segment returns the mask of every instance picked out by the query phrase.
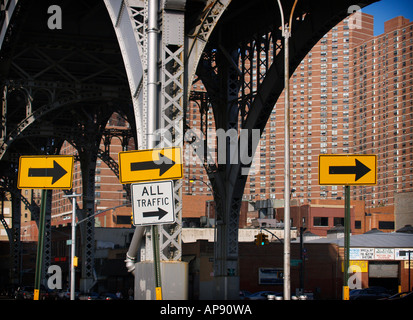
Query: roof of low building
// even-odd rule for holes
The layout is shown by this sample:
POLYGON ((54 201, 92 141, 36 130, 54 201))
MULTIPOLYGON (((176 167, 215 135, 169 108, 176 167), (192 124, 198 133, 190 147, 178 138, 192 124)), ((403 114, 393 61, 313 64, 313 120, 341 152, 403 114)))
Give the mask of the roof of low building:
POLYGON ((413 226, 409 224, 407 225, 406 225, 403 227, 397 230, 396 232, 401 233, 408 233, 413 234, 413 226))
MULTIPOLYGON (((358 235, 354 235, 350 236, 350 247, 389 248, 413 248, 413 234, 396 232, 388 233, 367 233, 358 235)), ((342 248, 344 245, 344 237, 342 238, 323 238, 307 241, 305 243, 335 243, 342 248)))

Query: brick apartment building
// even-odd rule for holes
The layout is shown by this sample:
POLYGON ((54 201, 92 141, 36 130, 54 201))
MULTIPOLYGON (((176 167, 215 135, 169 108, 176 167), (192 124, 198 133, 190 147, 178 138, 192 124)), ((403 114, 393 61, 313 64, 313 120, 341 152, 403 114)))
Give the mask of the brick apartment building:
MULTIPOLYGON (((343 196, 342 188, 335 186, 318 186, 318 154, 327 154, 352 153, 354 145, 352 131, 352 103, 353 93, 352 80, 353 76, 351 72, 352 60, 351 49, 357 44, 373 35, 373 16, 363 15, 362 30, 350 29, 347 18, 338 24, 319 41, 301 62, 291 77, 290 81, 291 133, 291 171, 292 187, 295 191, 292 195, 292 200, 297 199, 301 204, 310 202, 314 199, 335 199, 343 196)), ((282 199, 284 186, 283 179, 284 162, 283 157, 284 129, 283 116, 284 95, 281 94, 273 110, 256 151, 255 160, 252 171, 256 174, 251 174, 247 182, 244 195, 244 199, 253 201, 271 199, 282 199)), ((207 178, 205 172, 200 168, 190 167, 185 172, 185 176, 188 180, 192 179, 203 180, 207 178)), ((200 125, 198 104, 194 102, 191 106, 188 117, 189 125, 195 127, 200 125)), ((192 191, 205 192, 205 187, 200 181, 190 185, 192 191)), ((213 128, 212 113, 208 112, 208 126, 213 128)), ((251 82, 256 83, 257 74, 253 70, 251 82)), ((256 57, 249 63, 257 64, 261 57, 256 57)), ((202 83, 194 90, 203 90, 202 83)))
POLYGON ((378 154, 377 185, 354 189, 352 197, 366 201, 366 207, 374 207, 394 205, 394 195, 398 193, 411 192, 413 185, 413 101, 412 97, 413 57, 413 23, 400 16, 385 22, 383 34, 372 37, 352 48, 353 100, 353 145, 353 153, 378 154))
MULTIPOLYGON (((359 208, 365 216, 355 223, 360 232, 379 227, 387 231, 393 231, 394 194, 413 192, 413 104, 412 100, 413 50, 413 23, 402 17, 397 17, 385 22, 385 33, 377 36, 373 35, 374 16, 361 13, 361 29, 353 28, 349 25, 349 19, 345 19, 329 31, 314 47, 301 62, 290 79, 291 133, 291 158, 292 202, 299 206, 344 198, 344 188, 340 186, 319 186, 318 181, 318 154, 377 154, 377 185, 351 187, 352 201, 366 202, 359 208)), ((283 111, 284 95, 281 94, 265 128, 255 154, 256 159, 245 187, 244 200, 259 202, 271 200, 279 201, 283 199, 284 185, 283 181, 284 157, 283 111)), ((196 158, 192 154, 191 163, 184 168, 184 191, 194 195, 210 194, 206 172, 200 163, 195 163, 196 158)), ((199 110, 200 102, 190 102, 187 119, 190 128, 200 128, 202 121, 199 110)), ((213 115, 210 107, 206 115, 207 127, 214 128, 213 115)), ((202 83, 198 83, 193 90, 204 91, 202 83)), ((260 56, 249 63, 257 65, 260 56)), ((256 80, 257 74, 252 73, 252 81, 256 80)))

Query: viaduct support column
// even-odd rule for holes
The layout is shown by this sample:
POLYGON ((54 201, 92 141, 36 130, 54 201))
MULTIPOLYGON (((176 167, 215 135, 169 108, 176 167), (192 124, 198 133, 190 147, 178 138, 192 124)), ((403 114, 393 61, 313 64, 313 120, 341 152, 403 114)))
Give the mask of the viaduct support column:
MULTIPOLYGON (((94 230, 95 218, 85 220, 85 222, 79 225, 81 236, 81 241, 82 245, 81 249, 82 265, 82 271, 80 283, 80 291, 87 291, 93 286, 94 282, 94 230)), ((82 153, 79 153, 82 173, 82 204, 81 219, 84 219, 94 214, 95 180, 94 182, 96 163, 96 153, 84 150, 82 153)))
POLYGON ((239 295, 238 241, 239 214, 242 197, 242 193, 237 197, 238 182, 237 184, 240 163, 239 154, 238 129, 238 108, 239 74, 236 68, 238 57, 238 52, 227 53, 223 47, 221 52, 216 56, 218 68, 221 76, 218 80, 219 85, 218 106, 214 111, 219 113, 217 127, 218 169, 210 177, 213 187, 216 204, 216 233, 214 267, 215 292, 214 299, 224 300, 233 299, 238 299, 239 295))
MULTIPOLYGON (((21 261, 22 257, 21 254, 22 250, 21 245, 21 197, 16 194, 12 194, 12 223, 10 245, 10 254, 11 262, 10 275, 11 283, 15 284, 19 284, 21 281, 21 261)), ((22 192, 19 189, 18 193, 22 192)))

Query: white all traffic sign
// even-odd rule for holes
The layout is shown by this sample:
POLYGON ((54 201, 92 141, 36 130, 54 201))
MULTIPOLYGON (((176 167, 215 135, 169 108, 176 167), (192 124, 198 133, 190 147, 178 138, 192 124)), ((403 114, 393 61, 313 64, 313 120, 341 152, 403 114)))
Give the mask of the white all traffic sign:
POLYGON ((167 180, 165 181, 137 183, 131 185, 132 204, 133 216, 133 225, 144 225, 167 224, 175 222, 173 191, 173 180, 167 180))

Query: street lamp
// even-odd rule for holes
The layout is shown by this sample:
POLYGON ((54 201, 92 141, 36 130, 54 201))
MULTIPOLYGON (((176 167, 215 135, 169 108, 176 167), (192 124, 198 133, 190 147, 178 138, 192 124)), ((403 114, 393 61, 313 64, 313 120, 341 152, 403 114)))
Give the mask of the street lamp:
POLYGON ((73 191, 74 192, 70 195, 65 195, 62 197, 67 198, 72 198, 72 212, 71 233, 71 238, 72 236, 71 243, 71 275, 70 296, 70 300, 75 300, 75 250, 76 228, 76 197, 82 196, 80 195, 82 194, 77 194, 73 191))
POLYGON ((290 187, 290 119, 289 88, 289 38, 291 35, 293 13, 298 0, 295 0, 289 17, 289 22, 287 26, 284 22, 284 12, 280 0, 277 0, 280 11, 281 21, 282 35, 284 39, 284 116, 284 191, 284 266, 284 300, 290 300, 290 227, 290 197, 289 193, 290 187))
POLYGON ((210 185, 203 180, 195 178, 193 178, 189 180, 190 183, 194 183, 195 181, 199 181, 205 184, 210 191, 213 192, 212 187, 211 189, 211 185, 210 185))
POLYGON ((70 286, 70 300, 75 300, 75 253, 76 231, 76 226, 83 222, 100 214, 107 211, 120 207, 125 206, 131 203, 127 203, 120 205, 111 208, 96 212, 96 213, 76 222, 76 197, 82 196, 81 194, 77 194, 73 191, 72 195, 64 195, 63 198, 72 198, 72 210, 71 233, 71 266, 70 271, 71 269, 70 286))

